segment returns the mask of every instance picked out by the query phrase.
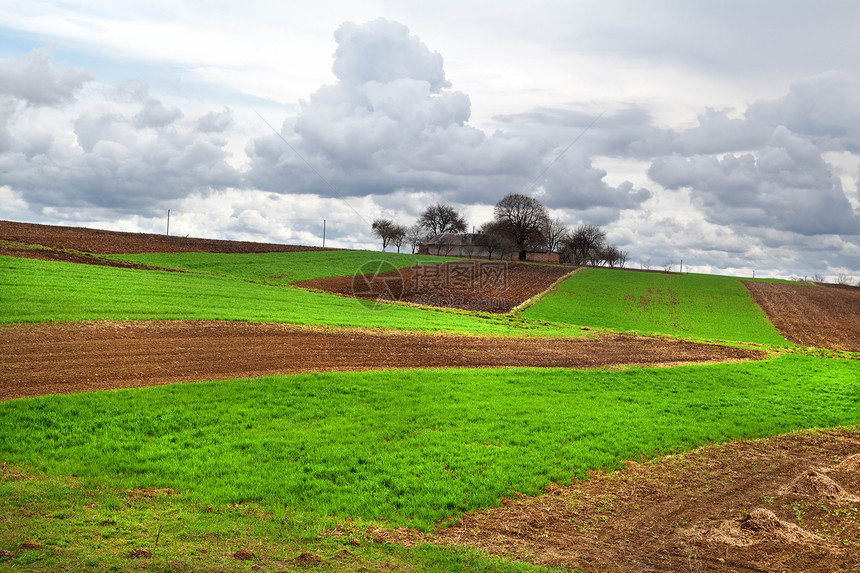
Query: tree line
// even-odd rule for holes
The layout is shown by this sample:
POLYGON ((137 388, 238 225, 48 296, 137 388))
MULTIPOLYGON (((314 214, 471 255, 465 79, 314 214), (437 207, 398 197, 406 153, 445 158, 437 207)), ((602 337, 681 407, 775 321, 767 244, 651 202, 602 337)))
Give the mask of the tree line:
MULTIPOLYGON (((561 261, 582 265, 624 267, 629 255, 617 247, 606 242, 606 233, 599 226, 582 223, 572 230, 560 220, 551 218, 547 210, 537 199, 518 193, 505 195, 494 207, 494 218, 479 227, 478 234, 482 235, 490 256, 495 252, 499 253, 500 258, 507 254, 516 253, 518 259, 525 260, 527 252, 531 250, 557 252, 561 261)), ((372 223, 372 231, 382 241, 383 251, 390 245, 396 246, 399 253, 403 244, 410 244, 414 254, 421 244, 436 236, 448 233, 465 233, 468 227, 465 218, 450 205, 439 203, 427 208, 413 225, 406 227, 389 219, 379 218, 372 223)))

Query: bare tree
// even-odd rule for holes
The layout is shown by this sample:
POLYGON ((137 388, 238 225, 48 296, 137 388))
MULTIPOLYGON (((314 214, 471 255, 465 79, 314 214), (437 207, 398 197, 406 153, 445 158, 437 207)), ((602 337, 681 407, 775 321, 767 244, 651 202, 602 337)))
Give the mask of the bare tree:
POLYGON ((613 245, 607 245, 603 250, 601 254, 602 259, 610 268, 614 268, 615 266, 619 264, 623 256, 622 251, 613 245))
POLYGON ((840 273, 835 280, 836 284, 845 286, 850 285, 852 281, 852 277, 844 273, 840 273))
POLYGON ((388 219, 378 218, 372 224, 373 233, 382 240, 383 252, 394 237, 397 225, 392 220, 388 219))
POLYGON ((406 239, 412 247, 412 254, 415 254, 421 243, 425 242, 429 238, 426 231, 420 224, 417 223, 406 229, 406 239))
POLYGON ((466 231, 467 227, 466 219, 451 206, 446 204, 439 203, 426 209, 420 216, 418 220, 419 225, 428 231, 431 236, 434 236, 445 233, 462 233, 466 231))
POLYGON ((487 244, 488 254, 488 260, 492 260, 494 251, 499 253, 499 259, 502 259, 507 251, 513 247, 511 236, 512 234, 508 228, 506 222, 494 220, 486 223, 480 227, 479 231, 485 238, 487 244))
POLYGON ((564 259, 578 265, 602 261, 602 254, 606 247, 605 241, 606 233, 598 226, 590 224, 581 224, 574 231, 570 233, 564 243, 564 259))
POLYGON ((671 272, 675 265, 675 263, 670 261, 668 261, 663 264, 663 268, 664 272, 669 273, 671 272))
POLYGON ((519 260, 525 260, 527 248, 540 246, 545 242, 544 231, 549 220, 549 216, 546 210, 538 200, 519 193, 515 193, 507 195, 497 203, 494 209, 495 220, 505 224, 499 228, 508 234, 519 252, 519 260))
POLYGON ((397 252, 400 253, 401 246, 406 238, 407 230, 404 226, 400 225, 394 225, 391 231, 391 240, 397 248, 397 252))
POLYGON ((554 219, 548 219, 545 227, 543 231, 543 235, 545 240, 545 247, 550 252, 558 252, 561 248, 564 241, 571 231, 559 218, 554 219))

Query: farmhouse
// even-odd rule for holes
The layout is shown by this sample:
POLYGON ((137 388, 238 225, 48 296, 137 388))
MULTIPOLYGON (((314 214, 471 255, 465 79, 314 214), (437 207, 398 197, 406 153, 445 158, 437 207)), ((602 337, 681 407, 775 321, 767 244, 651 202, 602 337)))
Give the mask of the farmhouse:
MULTIPOLYGON (((418 253, 442 256, 455 256, 484 259, 517 260, 518 256, 518 250, 503 241, 493 241, 491 237, 482 233, 445 233, 435 236, 420 244, 418 253)), ((526 260, 536 262, 559 263, 559 253, 535 250, 526 251, 526 260)))

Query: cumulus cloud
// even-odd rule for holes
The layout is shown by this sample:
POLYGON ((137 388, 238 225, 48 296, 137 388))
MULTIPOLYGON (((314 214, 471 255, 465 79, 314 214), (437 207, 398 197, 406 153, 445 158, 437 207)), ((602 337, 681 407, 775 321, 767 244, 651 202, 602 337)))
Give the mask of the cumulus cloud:
POLYGON ((855 153, 860 153, 860 107, 857 103, 860 99, 860 78, 841 70, 828 72, 791 85, 787 95, 777 100, 760 100, 751 105, 745 115, 748 122, 754 125, 785 126, 795 133, 808 136, 824 149, 846 150, 855 153))
POLYGON ((321 219, 328 220, 329 245, 376 247, 366 221, 382 215, 409 224, 425 205, 446 200, 482 223, 502 196, 513 191, 534 195, 568 224, 592 223, 607 227, 612 242, 656 266, 673 259, 699 259, 699 270, 727 269, 748 270, 775 258, 790 273, 823 272, 822 265, 849 271, 860 259, 860 174, 857 159, 860 148, 860 81, 855 73, 836 70, 795 81, 782 97, 755 100, 744 107, 728 108, 725 99, 702 109, 692 125, 662 124, 657 118, 674 100, 655 102, 652 94, 619 102, 577 100, 493 117, 494 132, 471 125, 472 99, 449 82, 442 57, 398 22, 380 19, 362 24, 346 23, 335 30, 334 83, 317 88, 297 107, 269 106, 264 114, 289 113, 277 133, 270 133, 242 103, 227 109, 222 102, 198 111, 201 101, 181 93, 155 93, 144 80, 130 79, 113 86, 97 83, 89 72, 56 64, 49 49, 0 63, 0 190, 5 216, 30 210, 33 220, 55 217, 84 222, 113 220, 150 230, 158 228, 161 209, 175 209, 176 225, 187 224, 187 232, 205 236, 315 243, 320 239, 321 219))
POLYGON ((172 109, 166 108, 161 102, 153 98, 149 98, 144 104, 142 108, 134 117, 134 123, 136 127, 141 128, 149 127, 158 128, 169 125, 183 117, 182 111, 176 108, 172 109))
POLYGON ((151 209, 161 202, 212 189, 239 185, 242 177, 230 164, 223 138, 197 129, 199 122, 213 124, 212 118, 183 121, 184 115, 179 109, 169 109, 158 99, 149 95, 146 86, 138 85, 133 98, 126 89, 114 91, 118 97, 112 101, 99 94, 91 95, 95 101, 81 101, 74 105, 73 96, 87 74, 77 73, 64 75, 56 71, 47 54, 40 52, 34 56, 38 63, 25 68, 25 76, 36 85, 53 87, 36 99, 25 91, 15 97, 28 98, 24 107, 13 102, 0 105, 0 171, 4 172, 3 181, 34 209, 110 209, 139 212, 151 209), (62 113, 31 106, 37 102, 44 104, 62 102, 66 104, 62 113))
POLYGON ((84 70, 70 67, 58 71, 54 66, 51 52, 46 49, 34 51, 20 58, 0 59, 0 93, 12 96, 34 106, 56 106, 72 102, 83 85, 93 79, 92 74, 84 70))
POLYGON ((370 82, 388 83, 400 79, 409 79, 427 82, 432 93, 438 93, 441 89, 452 87, 445 77, 442 56, 437 52, 431 52, 420 39, 410 34, 407 26, 381 18, 360 26, 350 22, 342 24, 334 34, 338 44, 333 71, 336 77, 346 84, 361 85, 370 82))
MULTIPOLYGON (((571 134, 543 134, 539 137, 522 128, 489 134, 468 124, 472 106, 467 94, 449 89, 440 55, 430 50, 404 26, 381 18, 363 25, 344 24, 334 36, 338 42, 333 68, 339 82, 319 88, 303 105, 300 115, 285 121, 280 134, 258 137, 246 149, 252 165, 247 174, 249 186, 284 193, 330 194, 327 182, 345 196, 391 196, 401 192, 429 193, 451 202, 494 204, 509 192, 533 192, 529 185, 571 134), (326 177, 326 183, 307 169, 306 161, 326 177), (288 140, 291 150, 280 138, 288 140)), ((614 188, 601 181, 606 171, 593 169, 588 160, 553 167, 553 176, 540 180, 541 197, 550 207, 567 208, 585 216, 589 213, 601 222, 615 220, 622 209, 635 208, 650 195, 646 189, 631 190, 632 184, 614 188)))
POLYGON ((699 155, 687 158, 678 155, 657 159, 649 169, 649 177, 669 189, 690 188, 692 201, 712 222, 731 227, 766 228, 795 232, 804 235, 831 234, 855 234, 860 226, 860 217, 855 213, 830 165, 822 159, 821 150, 807 140, 782 126, 775 130, 771 140, 754 154, 728 154, 722 157, 699 155))
POLYGON ((221 112, 210 112, 197 119, 196 126, 196 130, 202 133, 223 133, 233 126, 234 123, 232 111, 225 107, 221 112))

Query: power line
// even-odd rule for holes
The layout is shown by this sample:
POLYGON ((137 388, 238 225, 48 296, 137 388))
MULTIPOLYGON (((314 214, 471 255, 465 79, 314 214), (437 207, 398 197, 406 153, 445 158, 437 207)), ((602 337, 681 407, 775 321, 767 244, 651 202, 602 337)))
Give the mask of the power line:
POLYGON ((597 122, 608 110, 608 108, 606 108, 598 115, 566 146, 564 150, 560 153, 525 187, 524 192, 527 192, 534 187, 538 180, 539 180, 568 152, 570 148, 580 140, 597 122))
POLYGON ((291 145, 285 137, 279 132, 255 109, 254 110, 255 114, 285 143, 295 154, 298 157, 313 171, 325 185, 355 213, 365 224, 370 225, 367 221, 335 188, 316 168, 301 155, 295 147, 291 145))

